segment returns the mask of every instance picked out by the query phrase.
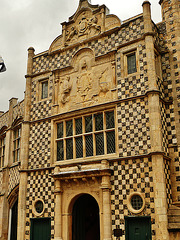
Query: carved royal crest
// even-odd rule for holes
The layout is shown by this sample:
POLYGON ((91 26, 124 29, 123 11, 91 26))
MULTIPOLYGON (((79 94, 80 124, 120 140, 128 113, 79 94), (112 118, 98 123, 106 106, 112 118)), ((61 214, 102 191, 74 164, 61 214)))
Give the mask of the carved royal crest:
POLYGON ((70 42, 71 41, 76 40, 80 37, 85 35, 92 36, 97 35, 101 33, 101 26, 98 25, 98 21, 97 17, 93 16, 88 18, 84 12, 83 14, 79 21, 77 25, 73 25, 70 29, 66 31, 66 42, 70 42))
POLYGON ((87 72, 80 74, 77 78, 77 95, 78 93, 81 97, 83 101, 89 100, 91 98, 90 93, 91 88, 92 90, 92 78, 91 73, 87 72))

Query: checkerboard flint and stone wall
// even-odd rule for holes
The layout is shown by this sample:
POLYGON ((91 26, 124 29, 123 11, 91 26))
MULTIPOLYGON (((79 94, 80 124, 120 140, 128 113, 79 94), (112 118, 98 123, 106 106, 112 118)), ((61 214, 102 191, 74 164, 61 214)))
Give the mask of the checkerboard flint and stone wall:
POLYGON ((19 118, 20 117, 24 117, 24 101, 23 101, 19 103, 13 108, 13 121, 19 118))
POLYGON ((112 163, 110 163, 110 167, 113 171, 111 178, 111 198, 112 220, 112 229, 123 229, 123 235, 122 240, 125 240, 125 223, 124 216, 128 216, 133 215, 128 208, 128 199, 129 195, 135 192, 141 193, 145 200, 145 207, 143 211, 137 215, 142 215, 151 216, 152 228, 152 234, 153 240, 155 240, 155 210, 154 195, 153 182, 152 163, 151 158, 139 158, 135 159, 123 160, 112 163))
POLYGON ((32 98, 31 99, 31 107, 30 116, 31 120, 35 120, 49 117, 50 115, 51 117, 51 111, 52 97, 53 85, 53 81, 50 75, 49 77, 49 97, 47 100, 43 100, 39 101, 37 100, 41 97, 37 93, 39 90, 38 80, 34 80, 32 83, 31 94, 32 98))
POLYGON ((151 150, 150 135, 149 116, 148 103, 147 98, 141 98, 137 99, 136 99, 119 103, 118 106, 117 110, 118 126, 118 136, 119 152, 119 157, 135 156, 139 155, 146 154, 151 150))
POLYGON ((117 77, 118 95, 118 99, 123 99, 144 95, 148 89, 148 83, 147 68, 146 49, 145 45, 143 44, 139 44, 137 49, 138 51, 139 60, 138 58, 137 60, 140 66, 138 70, 139 74, 134 74, 133 76, 127 77, 121 77, 122 66, 121 65, 121 57, 120 53, 118 53, 117 58, 117 77))
POLYGON ((1 116, 0 119, 0 129, 5 126, 8 126, 9 116, 8 112, 7 112, 1 116))
POLYGON ((12 167, 9 169, 9 179, 8 190, 8 194, 10 194, 13 189, 19 184, 20 177, 19 172, 19 165, 12 167))
POLYGON ((43 168, 50 167, 50 150, 51 144, 50 146, 51 138, 51 122, 50 120, 48 121, 44 121, 33 123, 30 127, 30 131, 29 150, 29 157, 28 168, 30 169, 43 168))
POLYGON ((33 212, 33 208, 34 202, 38 199, 42 200, 44 203, 44 211, 41 217, 47 217, 51 218, 51 239, 54 239, 54 213, 55 215, 54 208, 54 194, 52 194, 54 190, 54 182, 51 176, 49 175, 53 172, 50 170, 46 170, 42 171, 36 171, 30 172, 28 173, 27 186, 26 208, 26 225, 25 236, 25 240, 29 240, 30 238, 30 218, 36 217, 33 212))
POLYGON ((172 185, 174 188, 173 201, 176 202, 180 201, 180 147, 173 147, 172 150, 172 154, 171 152, 172 157, 171 164, 171 173, 172 185))

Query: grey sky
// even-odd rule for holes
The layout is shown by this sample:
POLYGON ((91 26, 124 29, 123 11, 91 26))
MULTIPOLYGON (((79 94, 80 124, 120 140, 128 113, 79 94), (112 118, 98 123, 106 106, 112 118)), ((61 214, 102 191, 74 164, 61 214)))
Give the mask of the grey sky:
MULTIPOLYGON (((79 4, 79 0, 0 0, 0 20, 1 24, 0 37, 0 54, 3 58, 5 62, 7 70, 6 72, 0 73, 0 111, 8 111, 9 99, 16 96, 20 102, 24 97, 26 68, 27 62, 27 49, 31 46, 35 48, 35 53, 38 53, 47 50, 54 39, 61 34, 61 27, 60 23, 67 21, 70 16, 74 14, 79 4)), ((110 13, 117 15, 122 21, 143 12, 142 11, 142 4, 143 0, 91 0, 91 4, 105 4, 110 9, 110 13)), ((158 0, 150 0, 152 12, 152 20, 156 23, 161 21, 161 9, 158 0)))

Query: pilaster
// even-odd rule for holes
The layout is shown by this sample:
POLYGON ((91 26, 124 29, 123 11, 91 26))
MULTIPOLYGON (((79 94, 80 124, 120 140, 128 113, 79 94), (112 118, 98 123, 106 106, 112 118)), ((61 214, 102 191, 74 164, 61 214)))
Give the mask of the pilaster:
POLYGON ((166 186, 164 172, 164 168, 165 168, 164 164, 163 155, 153 155, 152 158, 153 178, 154 187, 155 201, 155 214, 156 212, 155 218, 156 226, 156 240, 168 240, 169 238, 169 234, 167 229, 168 227, 167 208, 167 201, 166 186))
POLYGON ((62 195, 61 184, 59 179, 56 179, 55 182, 55 240, 62 240, 62 195))
MULTIPOLYGON (((32 47, 28 49, 28 60, 27 65, 26 86, 25 97, 24 122, 22 123, 21 140, 20 158, 21 166, 21 170, 23 170, 27 169, 28 165, 29 151, 29 141, 30 125, 29 121, 30 119, 30 115, 31 95, 31 87, 32 77, 31 77, 33 69, 33 62, 34 50, 32 47)), ((27 181, 27 172, 22 171, 20 174, 19 196, 18 209, 18 222, 17 239, 20 240, 24 240, 25 232, 25 222, 26 214, 25 216, 26 210, 26 201, 27 181)))
MULTIPOLYGON (((111 187, 110 186, 110 175, 104 175, 103 177, 102 175, 102 179, 101 186, 102 192, 103 214, 103 234, 103 240, 111 240, 112 238, 112 231, 111 210, 111 206, 110 197, 111 199, 110 191, 111 187)), ((104 167, 106 168, 108 163, 106 162, 108 161, 101 161, 102 167, 104 167)))

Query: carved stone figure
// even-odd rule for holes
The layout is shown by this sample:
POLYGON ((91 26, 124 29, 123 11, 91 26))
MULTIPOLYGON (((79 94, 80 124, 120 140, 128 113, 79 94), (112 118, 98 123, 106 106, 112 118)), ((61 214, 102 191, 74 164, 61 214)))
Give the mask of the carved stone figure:
POLYGON ((91 73, 86 72, 81 74, 79 74, 81 75, 77 77, 77 92, 81 97, 83 101, 88 100, 92 97, 90 95, 90 91, 92 88, 92 80, 91 73))
POLYGON ((64 77, 60 82, 61 82, 61 90, 62 88, 61 95, 61 102, 64 104, 69 101, 69 96, 72 86, 72 84, 70 82, 70 78, 68 75, 65 79, 64 77))
POLYGON ((78 34, 78 32, 76 28, 77 27, 72 26, 74 27, 71 27, 71 31, 67 31, 66 37, 67 36, 66 40, 69 41, 76 35, 78 34))

